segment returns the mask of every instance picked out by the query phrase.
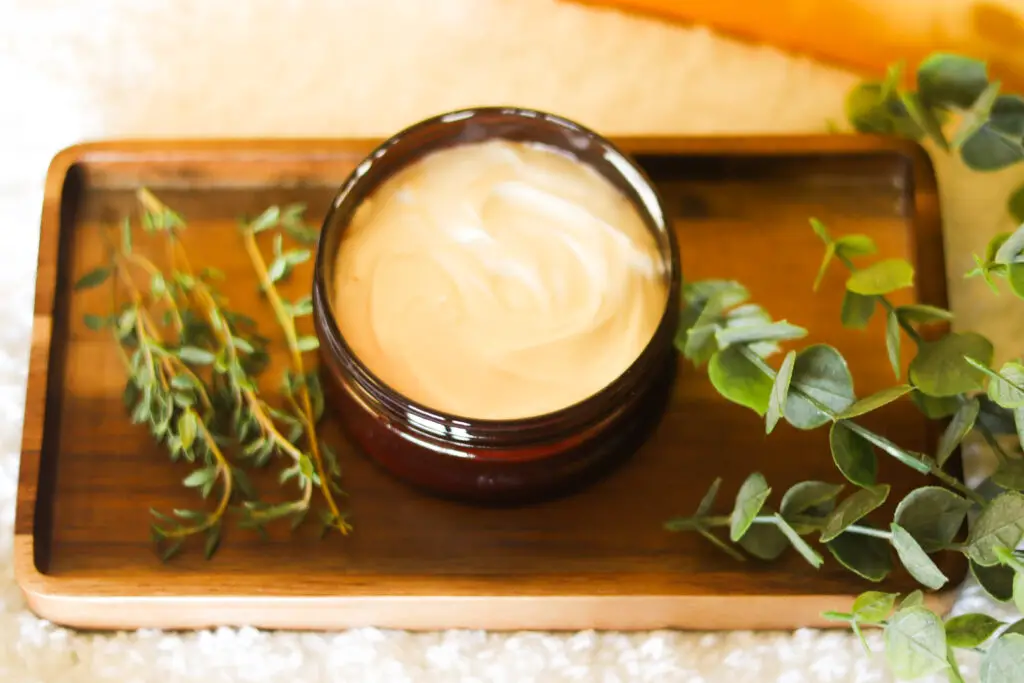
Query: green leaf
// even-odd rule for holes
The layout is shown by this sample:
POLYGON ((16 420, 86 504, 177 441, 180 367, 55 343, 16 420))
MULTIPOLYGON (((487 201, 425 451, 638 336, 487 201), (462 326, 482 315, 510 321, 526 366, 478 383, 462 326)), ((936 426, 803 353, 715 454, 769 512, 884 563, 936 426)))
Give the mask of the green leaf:
POLYGON ((869 624, 883 623, 892 611, 898 596, 897 594, 874 591, 867 591, 856 598, 851 609, 859 622, 869 624))
POLYGON ((780 509, 781 515, 789 521, 794 517, 807 515, 818 516, 829 513, 834 507, 834 499, 842 490, 844 486, 840 484, 834 484, 818 481, 804 481, 795 484, 787 490, 782 499, 780 509))
POLYGON ((838 562, 847 569, 867 580, 875 582, 882 581, 891 571, 893 567, 890 544, 884 539, 852 533, 843 533, 825 545, 838 562))
POLYGON ((960 149, 966 141, 976 134, 990 119, 992 109, 999 95, 1001 83, 997 81, 988 85, 971 106, 964 114, 954 136, 953 145, 954 149, 960 149))
POLYGON ((268 269, 268 276, 271 282, 275 283, 279 281, 287 274, 288 264, 283 257, 279 257, 271 263, 268 269))
POLYGON ((1024 223, 1024 185, 1021 185, 1011 196, 1008 202, 1008 210, 1014 220, 1018 223, 1024 223))
POLYGON ((75 283, 74 288, 76 291, 95 287, 106 281, 112 272, 110 268, 104 267, 99 267, 81 276, 75 283))
POLYGON ((925 486, 913 490, 900 501, 894 513, 894 520, 912 536, 926 552, 934 552, 947 547, 953 540, 962 527, 967 513, 971 506, 970 502, 945 488, 937 486, 925 486))
POLYGON ((1009 268, 1007 278, 1014 294, 1020 298, 1024 299, 1024 263, 1013 263, 1009 268))
POLYGON ((998 248, 992 260, 997 263, 1004 264, 1009 264, 1021 261, 1022 253, 1024 253, 1024 224, 1004 239, 998 248))
POLYGON ((846 100, 846 114, 852 126, 860 132, 903 137, 919 140, 924 134, 919 125, 910 117, 904 105, 895 95, 891 88, 887 88, 876 82, 858 84, 849 93, 846 100))
POLYGON ((739 545, 752 555, 760 559, 770 561, 777 559, 789 545, 787 538, 780 530, 778 526, 771 524, 753 524, 739 541, 739 545))
POLYGON ((942 622, 936 614, 921 606, 897 610, 889 620, 884 630, 886 657, 893 675, 901 679, 911 679, 918 678, 947 669, 946 656, 946 638, 942 622))
POLYGON ((219 545, 221 532, 221 525, 219 522, 208 528, 204 548, 204 557, 208 560, 212 557, 219 545))
POLYGON ((973 576, 984 591, 995 600, 1002 602, 1007 602, 1011 600, 1013 592, 1013 582, 1015 573, 1011 568, 1000 565, 982 566, 971 560, 970 569, 973 576))
POLYGON ((894 522, 891 526, 893 544, 901 561, 910 574, 920 583, 932 589, 937 590, 947 583, 948 579, 925 552, 910 533, 894 522))
POLYGON ((904 609, 915 606, 920 606, 924 605, 924 597, 922 591, 918 590, 915 590, 910 593, 900 602, 899 609, 904 609))
POLYGON ((835 248, 838 255, 848 258, 871 255, 877 252, 877 247, 875 243, 869 236, 860 234, 843 235, 835 241, 835 248))
POLYGON ((953 314, 946 310, 933 306, 922 304, 909 304, 900 306, 895 309, 898 319, 906 323, 926 324, 937 322, 949 321, 953 319, 953 314))
POLYGON ((744 556, 718 537, 708 529, 702 526, 698 526, 696 530, 706 539, 735 560, 740 561, 747 561, 744 556))
POLYGON ((730 539, 734 542, 738 541, 745 533, 761 510, 771 491, 763 475, 755 472, 748 476, 738 491, 734 508, 730 518, 730 539))
POLYGON ((960 406, 959 397, 955 396, 939 398, 940 397, 931 397, 916 390, 911 393, 911 399, 924 415, 931 419, 936 420, 945 418, 954 415, 960 406))
POLYGON ((914 270, 912 265, 904 259, 889 259, 879 261, 853 273, 848 279, 846 286, 848 290, 861 295, 884 295, 900 289, 912 286, 914 281, 914 270))
POLYGON ((214 480, 217 475, 217 470, 216 466, 209 466, 194 471, 187 476, 183 481, 183 485, 190 488, 200 487, 214 480))
POLYGON ((1006 489, 1018 491, 1024 491, 1024 460, 1014 459, 1001 463, 991 477, 992 482, 1006 489))
POLYGON ((967 550, 971 559, 983 566, 991 566, 998 563, 996 548, 1002 546, 1016 548, 1024 537, 1024 495, 1017 492, 1006 492, 993 499, 982 511, 975 522, 967 540, 967 550))
POLYGON ((942 129, 942 125, 935 112, 924 104, 917 93, 909 92, 901 92, 899 95, 900 99, 912 120, 943 150, 948 150, 949 146, 942 129))
POLYGON ((1012 591, 1014 604, 1019 613, 1024 613, 1024 573, 1016 572, 1012 584, 1012 591))
POLYGON ((954 617, 945 623, 946 638, 949 646, 959 648, 971 648, 978 647, 990 638, 1003 624, 999 621, 985 614, 977 613, 970 613, 954 617))
POLYGON ((887 316, 886 335, 886 346, 889 361, 897 380, 901 377, 900 349, 901 339, 900 335, 901 331, 898 318, 893 311, 887 316))
POLYGON ((132 252, 132 235, 130 219, 126 216, 122 221, 120 227, 122 250, 126 255, 130 255, 132 252))
POLYGON ((737 325, 724 328, 720 328, 715 331, 715 338, 720 348, 734 344, 764 341, 779 341, 797 339, 806 336, 807 331, 802 328, 792 325, 785 321, 777 321, 769 323, 758 323, 737 325))
POLYGON ((809 221, 814 232, 826 245, 831 244, 833 241, 826 226, 819 220, 811 217, 809 221))
POLYGON ((944 465, 965 437, 970 433, 974 426, 980 410, 980 404, 977 399, 973 398, 963 403, 947 426, 938 444, 936 459, 940 467, 944 465))
POLYGON ((988 384, 988 394, 991 400, 1003 408, 1012 409, 1024 406, 1024 365, 1014 361, 1004 363, 995 377, 988 384))
POLYGON ((722 482, 721 477, 717 477, 712 483, 699 504, 695 514, 698 517, 706 516, 711 510, 722 482))
POLYGON ((835 256, 835 244, 827 241, 824 255, 818 271, 812 286, 812 291, 817 291, 825 275, 832 260, 835 256))
POLYGON ((865 329, 870 321, 875 309, 876 297, 860 295, 847 290, 844 294, 841 310, 840 319, 844 327, 855 329, 865 329))
POLYGON ((708 374, 710 380, 718 392, 725 398, 735 403, 748 407, 762 416, 766 414, 772 389, 772 380, 759 368, 746 358, 738 347, 731 347, 713 354, 709 363, 708 374))
POLYGON ((1014 421, 1017 433, 1018 439, 1021 445, 1022 449, 1024 449, 1024 408, 1017 408, 1013 410, 1014 417, 1014 421))
POLYGON ((891 487, 886 484, 879 485, 860 489, 839 503, 835 510, 828 518, 820 538, 821 542, 827 542, 834 539, 848 527, 882 505, 888 496, 891 487))
POLYGON ((960 109, 969 109, 989 84, 985 62, 960 55, 941 53, 934 53, 918 65, 917 82, 921 97, 927 106, 954 106, 960 109))
POLYGON ((992 108, 989 120, 973 135, 966 140, 960 150, 963 161, 970 169, 986 171, 997 170, 1024 161, 1024 98, 1014 95, 1001 95, 996 100, 992 108))
POLYGON ((807 399, 805 395, 826 406, 837 415, 854 403, 855 397, 852 378, 845 359, 835 348, 824 344, 816 344, 808 347, 798 353, 794 366, 790 390, 785 406, 785 416, 788 422, 799 429, 814 429, 828 422, 831 417, 822 412, 807 399))
POLYGON ((950 334, 936 341, 922 343, 918 354, 910 364, 909 375, 911 382, 921 391, 929 396, 946 397, 969 392, 981 388, 982 373, 965 360, 965 356, 972 358, 978 362, 987 365, 991 363, 993 352, 992 343, 980 334, 971 332, 950 334))
POLYGON ((199 365, 208 365, 214 362, 216 357, 215 354, 207 350, 192 346, 184 346, 177 351, 178 357, 183 361, 190 364, 199 365))
POLYGON ((178 435, 182 448, 186 451, 190 449, 195 439, 197 432, 197 421, 196 414, 191 410, 185 410, 180 415, 177 423, 178 435))
POLYGON ((838 419, 847 419, 863 415, 867 413, 875 410, 895 401, 913 390, 913 387, 909 385, 897 385, 877 392, 863 399, 859 400, 847 409, 838 415, 838 419))
POLYGON ((319 341, 317 337, 313 336, 306 336, 298 338, 297 342, 297 347, 300 352, 306 352, 315 350, 319 348, 319 341))
POLYGON ((870 443, 848 428, 844 422, 838 421, 832 425, 829 436, 830 446, 833 458, 837 467, 846 479, 857 486, 866 487, 872 486, 876 483, 877 473, 877 457, 870 443))
POLYGON ((86 314, 84 317, 84 322, 87 328, 91 330, 96 331, 103 329, 108 326, 108 319, 105 317, 92 314, 86 314))
POLYGON ((980 683, 1018 683, 1024 680, 1024 635, 1016 633, 1002 634, 989 648, 985 654, 980 667, 980 683))
POLYGON ((785 357, 778 371, 774 380, 766 417, 766 433, 771 433, 782 416, 785 406, 796 357, 796 352, 791 350, 785 357))
POLYGON ((803 556, 805 560, 815 568, 820 568, 823 562, 822 556, 812 549, 810 545, 788 524, 782 516, 777 513, 774 516, 779 529, 786 537, 794 548, 803 556))
POLYGON ((278 223, 281 214, 279 206, 272 206, 268 208, 249 225, 250 228, 255 234, 274 227, 278 223))
POLYGON ((167 545, 160 557, 161 561, 165 562, 169 560, 179 552, 185 539, 178 539, 167 545))

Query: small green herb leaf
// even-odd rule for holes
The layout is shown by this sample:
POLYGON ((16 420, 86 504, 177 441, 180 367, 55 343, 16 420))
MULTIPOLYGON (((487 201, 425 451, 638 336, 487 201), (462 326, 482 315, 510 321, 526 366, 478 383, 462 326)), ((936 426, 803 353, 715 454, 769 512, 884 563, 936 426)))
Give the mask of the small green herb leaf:
POLYGON ((821 343, 807 347, 798 353, 794 365, 791 385, 785 406, 785 418, 795 427, 806 430, 817 428, 828 422, 832 417, 818 409, 807 397, 825 405, 837 415, 854 403, 855 397, 852 378, 845 359, 835 348, 821 343))
POLYGON ((786 537, 794 548, 803 556, 805 560, 815 568, 820 568, 823 562, 823 558, 790 526, 782 516, 777 513, 774 516, 779 529, 786 537))
POLYGON ((904 566, 913 577, 923 585, 937 590, 947 583, 948 579, 919 545, 913 536, 896 523, 892 523, 891 527, 893 544, 904 566))
POLYGON ((313 336, 306 336, 298 338, 297 342, 297 347, 300 352, 306 352, 315 350, 319 348, 319 341, 317 337, 313 336))
POLYGON ((698 517, 703 517, 710 513, 711 511, 722 481, 721 477, 717 477, 710 486, 699 504, 695 514, 698 517))
POLYGON ((835 248, 838 255, 849 258, 870 255, 876 253, 877 247, 874 241, 866 235, 859 234, 843 235, 835 241, 835 248))
POLYGON ((891 571, 893 567, 890 544, 884 539, 852 533, 843 533, 826 544, 830 552, 841 565, 865 579, 875 582, 882 581, 891 571))
POLYGON ((738 541, 745 533, 761 510, 771 491, 763 475, 755 472, 750 475, 741 486, 737 494, 735 506, 730 518, 730 539, 734 542, 738 541))
POLYGON ((831 244, 833 241, 831 236, 826 226, 818 219, 814 218, 810 218, 809 221, 813 231, 826 245, 831 244))
POLYGON ((86 314, 84 317, 84 322, 87 328, 91 330, 96 331, 103 329, 108 326, 108 319, 105 317, 92 314, 86 314))
POLYGON ((834 539, 848 527, 882 505, 888 496, 891 487, 886 484, 860 489, 839 503, 827 520, 821 535, 821 542, 827 542, 834 539))
POLYGON ((947 669, 946 656, 946 638, 942 622, 936 614, 921 606, 897 610, 889 620, 884 630, 884 636, 887 660, 893 673, 897 678, 910 679, 918 678, 947 669))
POLYGON ((217 470, 216 466, 209 466, 194 471, 187 476, 183 481, 184 486, 192 488, 200 487, 214 480, 217 475, 217 470))
POLYGON ((281 212, 279 206, 272 206, 268 208, 250 224, 250 228, 254 233, 258 233, 274 227, 279 221, 281 212))
POLYGON ((1024 495, 1017 492, 1006 492, 993 499, 982 511, 970 532, 967 542, 967 550, 971 559, 983 566, 992 566, 999 562, 995 549, 1000 546, 1016 548, 1024 537, 1024 495))
POLYGON ((922 392, 933 397, 947 397, 969 392, 981 387, 982 372, 968 362, 964 357, 969 357, 985 365, 990 365, 994 350, 991 342, 981 335, 971 332, 950 334, 936 341, 924 342, 920 347, 920 351, 910 364, 909 373, 910 381, 922 392))
POLYGON ((877 472, 877 460, 875 452, 870 443, 851 430, 841 421, 837 421, 832 426, 829 437, 831 451, 836 465, 839 470, 847 480, 858 486, 867 487, 873 486, 876 482, 877 472))
POLYGON ((762 416, 766 414, 773 385, 771 379, 748 359, 743 354, 738 347, 730 347, 724 350, 716 352, 711 358, 708 368, 709 379, 720 394, 728 400, 747 407, 762 416))
POLYGON ((877 392, 863 399, 859 400, 847 409, 838 415, 838 419, 847 419, 863 415, 873 411, 897 400, 903 396, 913 391, 913 387, 909 385, 897 385, 877 392))
POLYGON ((852 274, 847 281, 847 290, 863 295, 884 295, 900 289, 912 286, 914 281, 914 270, 910 263, 902 259, 888 259, 873 264, 852 274))
POLYGON ((844 295, 840 317, 843 326, 853 329, 865 329, 870 321, 876 307, 876 297, 858 294, 847 290, 844 295))
POLYGON ((930 56, 921 63, 918 69, 917 82, 921 97, 928 106, 953 106, 965 110, 971 107, 988 85, 987 69, 985 63, 979 60, 952 54, 937 53, 930 56))
POLYGON ((214 362, 216 357, 215 354, 207 350, 192 346, 184 346, 178 350, 177 355, 184 362, 195 365, 208 365, 214 362))
POLYGON ((181 414, 178 420, 178 437, 180 441, 182 449, 187 451, 191 448, 196 436, 197 430, 197 421, 196 414, 191 410, 184 410, 181 414))
POLYGON ((786 402, 796 357, 796 351, 789 351, 779 369, 774 380, 766 417, 766 433, 771 433, 782 416, 786 402))
POLYGON ((898 318, 894 311, 887 315, 886 334, 886 346, 889 361, 897 381, 901 376, 900 348, 901 344, 901 330, 898 318))
POLYGON ((926 552, 935 552, 948 546, 962 527, 970 504, 966 499, 942 487, 934 486, 924 486, 911 491, 897 506, 894 516, 895 521, 912 536, 926 552))
POLYGON ((1004 364, 1000 369, 997 377, 993 377, 988 386, 988 394, 991 400, 1004 408, 1012 409, 1024 406, 1024 366, 1017 362, 1011 361, 1004 364))
POLYGON ((208 561, 216 551, 220 541, 221 531, 221 524, 218 522, 210 527, 207 531, 206 539, 204 545, 204 556, 208 561))
POLYGON ((106 281, 112 272, 110 268, 104 267, 98 267, 79 278, 74 285, 74 290, 81 290, 95 287, 106 281))
POLYGON ((875 624, 883 622, 893 610, 898 594, 873 591, 868 591, 856 597, 851 610, 859 622, 869 624, 875 624))
POLYGON ((944 623, 948 646, 959 648, 969 648, 978 647, 990 638, 1003 624, 999 621, 985 614, 977 613, 970 613, 955 617, 944 623))
POLYGON ((963 161, 970 169, 987 171, 996 170, 1024 161, 1024 98, 1014 95, 1000 95, 993 104, 989 118, 975 133, 965 140, 960 150, 963 161))
POLYGON ((943 466, 962 441, 972 430, 980 410, 980 403, 975 399, 971 399, 963 403, 947 426, 939 442, 936 457, 939 467, 943 466))

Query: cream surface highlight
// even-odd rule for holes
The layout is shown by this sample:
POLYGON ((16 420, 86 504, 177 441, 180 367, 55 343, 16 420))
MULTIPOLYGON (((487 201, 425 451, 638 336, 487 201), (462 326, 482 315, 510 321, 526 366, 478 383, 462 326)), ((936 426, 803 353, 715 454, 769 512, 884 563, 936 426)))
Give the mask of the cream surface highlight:
POLYGON ((654 239, 634 207, 608 180, 586 165, 558 151, 526 143, 495 140, 453 147, 429 154, 387 180, 358 208, 341 242, 334 271, 339 329, 357 357, 390 388, 429 408, 471 419, 510 419, 532 417, 570 406, 596 393, 620 376, 650 341, 664 311, 667 295, 664 266, 654 239))

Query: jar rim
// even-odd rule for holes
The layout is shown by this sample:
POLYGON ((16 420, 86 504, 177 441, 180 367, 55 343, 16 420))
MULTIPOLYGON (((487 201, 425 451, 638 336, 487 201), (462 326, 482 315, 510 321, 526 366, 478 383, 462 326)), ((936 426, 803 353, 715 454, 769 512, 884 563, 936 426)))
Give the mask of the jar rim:
MULTIPOLYGON (((674 337, 682 278, 678 242, 662 200, 653 182, 636 162, 605 137, 574 121, 541 110, 506 106, 489 106, 454 110, 426 118, 403 129, 383 141, 358 164, 337 191, 322 222, 314 268, 313 299, 318 332, 321 336, 321 353, 332 353, 364 393, 393 417, 409 424, 410 428, 429 438, 450 438, 452 426, 472 431, 470 439, 474 445, 485 445, 513 434, 518 442, 539 441, 580 429, 607 416, 605 412, 594 416, 585 407, 617 401, 634 388, 635 378, 646 374, 640 371, 661 359, 661 341, 666 334, 674 337), (473 418, 444 412, 413 400, 384 382, 355 354, 340 332, 326 275, 336 250, 325 248, 334 233, 344 233, 352 213, 370 193, 399 169, 387 172, 363 189, 364 179, 383 164, 389 153, 410 137, 429 129, 457 124, 476 125, 475 119, 497 117, 503 121, 523 121, 553 127, 565 135, 580 136, 563 149, 620 187, 654 234, 665 266, 668 287, 664 311, 648 342, 630 365, 609 384, 572 404, 539 415, 504 419, 473 418), (616 177, 578 155, 572 147, 597 145, 616 177)), ((433 149, 412 149, 399 164, 400 169, 433 149)), ((504 136, 482 132, 480 140, 500 139, 504 136)), ((459 138, 456 128, 443 140, 459 138)))

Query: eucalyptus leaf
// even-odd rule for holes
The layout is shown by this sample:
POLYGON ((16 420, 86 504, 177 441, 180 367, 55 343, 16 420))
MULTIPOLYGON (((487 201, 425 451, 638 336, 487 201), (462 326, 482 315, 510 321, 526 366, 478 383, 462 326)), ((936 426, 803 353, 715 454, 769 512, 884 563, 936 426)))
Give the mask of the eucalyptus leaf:
POLYGON ((1018 683, 1024 680, 1024 635, 1016 633, 1002 634, 989 648, 983 657, 980 669, 980 683, 1018 683))
POLYGON ((947 669, 946 656, 946 637, 942 622, 937 615, 921 605, 899 610, 889 619, 884 631, 886 657, 893 673, 897 678, 906 679, 918 678, 947 669))
POLYGON ((871 255, 877 252, 877 246, 872 238, 866 235, 860 234, 845 235, 835 240, 835 249, 838 256, 849 258, 871 255))
POLYGON ((873 315, 876 305, 876 297, 858 294, 847 290, 844 294, 840 316, 841 323, 847 328, 856 329, 865 329, 873 315))
POLYGON ((962 527, 967 513, 971 505, 966 499, 942 487, 936 486, 925 486, 913 490, 900 501, 894 513, 895 522, 908 532, 926 552, 934 552, 949 546, 962 527))
POLYGON ((967 550, 970 558, 980 565, 991 566, 999 562, 995 549, 1000 547, 1016 548, 1024 537, 1024 495, 1011 491, 999 495, 986 506, 976 520, 967 540, 967 550))
POLYGON ((889 361, 897 381, 901 376, 901 364, 900 359, 901 347, 901 330, 898 318, 895 312, 890 312, 887 317, 886 332, 886 348, 889 361))
POLYGON ((879 391, 869 396, 859 400, 837 416, 840 419, 847 419, 863 415, 878 409, 897 400, 915 389, 909 385, 897 385, 879 391))
POLYGON ((953 416, 960 407, 959 396, 943 397, 933 397, 916 390, 911 393, 911 399, 923 414, 930 419, 936 420, 948 417, 953 416))
POLYGON ((971 648, 978 647, 986 641, 1001 627, 1003 623, 986 614, 978 613, 968 613, 953 618, 944 623, 948 646, 959 648, 971 648))
POLYGON ((883 539, 851 533, 843 533, 825 545, 837 561, 846 568, 865 579, 875 582, 882 581, 891 571, 893 567, 890 544, 883 539))
POLYGON ((922 454, 910 452, 900 447, 888 439, 860 426, 854 422, 847 422, 848 428, 866 440, 906 465, 924 474, 929 473, 931 467, 922 454))
POLYGON ((785 357, 778 371, 774 380, 766 416, 766 433, 770 434, 783 415, 796 358, 796 352, 791 350, 785 357))
POLYGON ((1018 571, 1014 577, 1012 585, 1012 592, 1014 605, 1020 613, 1024 613, 1024 574, 1018 571))
POLYGON ((1008 201, 1008 210, 1013 219, 1018 223, 1024 224, 1024 184, 1013 193, 1008 201))
POLYGON ((739 541, 739 545, 750 554, 763 560, 771 561, 777 559, 789 545, 787 538, 775 524, 753 524, 739 541))
POLYGON ((1009 283, 1014 294, 1024 300, 1024 263, 1015 263, 1009 266, 1007 277, 1009 283))
POLYGON ((900 289, 912 286, 914 281, 914 270, 912 265, 904 259, 889 259, 879 261, 853 273, 848 279, 846 286, 848 290, 861 295, 884 295, 900 289))
POLYGON ((852 612, 860 623, 877 624, 883 622, 893 610, 898 594, 873 591, 867 591, 856 598, 852 607, 852 612))
POLYGON ((941 122, 935 112, 923 103, 919 95, 913 92, 904 91, 899 94, 900 99, 909 116, 924 131, 926 135, 934 141, 941 150, 949 150, 949 145, 944 135, 941 122))
POLYGON ((924 605, 924 597, 921 590, 917 589, 908 594, 899 604, 899 609, 904 609, 915 606, 920 606, 924 605))
POLYGON ((773 384, 771 379, 759 368, 746 358, 738 347, 730 347, 715 353, 711 358, 708 369, 709 379, 720 394, 727 399, 751 409, 763 417, 767 411, 773 384))
POLYGON ((764 341, 779 341, 797 339, 806 336, 806 330, 784 321, 776 321, 776 322, 739 325, 716 329, 714 334, 720 348, 734 344, 764 341))
POLYGON ((714 534, 712 531, 702 526, 698 526, 697 531, 710 542, 728 555, 733 559, 737 561, 746 561, 746 558, 734 548, 714 534))
POLYGON ((830 241, 828 243, 827 241, 824 255, 818 271, 812 286, 812 291, 817 291, 832 261, 835 257, 835 244, 830 241))
POLYGON ((1012 599, 1013 591, 1013 583, 1015 572, 1010 568, 1002 565, 982 566, 971 560, 969 563, 971 572, 977 582, 988 595, 999 602, 1007 602, 1012 599))
POLYGON ((722 481, 721 477, 717 477, 709 487, 699 504, 695 514, 699 517, 705 516, 711 511, 722 481))
POLYGON ((754 517, 759 514, 771 491, 763 475, 755 472, 748 476, 738 491, 734 508, 730 518, 730 538, 734 543, 741 538, 753 522, 754 517))
POLYGON ((944 465, 963 440, 973 429, 980 410, 980 402, 976 399, 970 399, 963 403, 947 426, 938 444, 936 459, 940 467, 944 465))
POLYGON ((789 521, 795 516, 821 516, 834 510, 835 498, 842 490, 844 486, 840 484, 834 484, 818 481, 803 481, 793 485, 787 490, 782 499, 780 507, 781 515, 789 521))
POLYGON ((811 217, 809 221, 813 231, 826 245, 831 244, 833 240, 826 225, 818 219, 811 217))
POLYGON ((968 109, 978 98, 988 85, 987 69, 985 63, 979 60, 959 55, 943 53, 935 53, 926 58, 919 66, 917 76, 918 89, 923 100, 930 106, 941 105, 945 106, 952 105, 960 109, 968 109))
POLYGON ((104 267, 98 267, 88 272, 79 278, 72 287, 76 290, 80 290, 87 289, 98 286, 107 280, 112 272, 110 268, 104 267))
POLYGON ((987 171, 996 170, 1024 161, 1024 98, 1014 95, 1000 95, 992 106, 989 120, 964 142, 960 150, 963 161, 970 169, 987 171))
POLYGON ((878 82, 857 84, 848 94, 845 104, 847 117, 856 130, 861 132, 885 135, 895 135, 919 141, 924 134, 920 127, 909 115, 903 103, 878 82))
POLYGON ((978 362, 987 365, 991 363, 994 350, 991 342, 980 334, 970 332, 950 334, 938 340, 921 343, 918 355, 910 362, 909 373, 910 380, 921 392, 934 397, 947 397, 969 392, 981 388, 982 373, 967 362, 964 356, 969 356, 978 362))
POLYGON ((853 381, 845 359, 835 348, 824 344, 818 344, 807 347, 798 353, 794 366, 791 385, 785 406, 785 416, 788 422, 799 429, 814 429, 828 422, 832 417, 818 409, 807 397, 825 406, 835 414, 841 413, 855 402, 853 381))
POLYGON ((829 438, 832 455, 836 466, 846 479, 857 486, 866 487, 872 486, 876 483, 877 473, 877 457, 871 444, 847 427, 843 421, 837 421, 831 426, 829 438))
POLYGON ((91 314, 86 314, 84 317, 84 322, 87 328, 94 331, 100 330, 108 326, 108 319, 102 316, 91 314))
POLYGON ((1024 406, 1024 365, 1015 361, 1005 362, 998 372, 998 377, 992 378, 988 385, 988 395, 992 401, 1004 408, 1011 409, 1024 406))
POLYGON ((777 513, 774 516, 779 529, 786 537, 794 548, 802 555, 805 560, 815 568, 820 568, 823 562, 822 556, 815 551, 786 521, 782 516, 777 513))
POLYGON ((929 323, 949 321, 953 319, 953 314, 947 310, 933 306, 922 304, 909 304, 896 307, 895 310, 898 318, 905 323, 927 324, 929 323))
POLYGON ((839 503, 836 508, 829 516, 821 535, 821 542, 827 542, 836 538, 848 527, 861 519, 884 503, 888 496, 891 487, 887 483, 860 489, 839 503))
POLYGON ((948 578, 939 569, 910 533, 894 522, 891 526, 893 544, 904 566, 913 577, 920 583, 934 590, 939 589, 948 582, 948 578))

